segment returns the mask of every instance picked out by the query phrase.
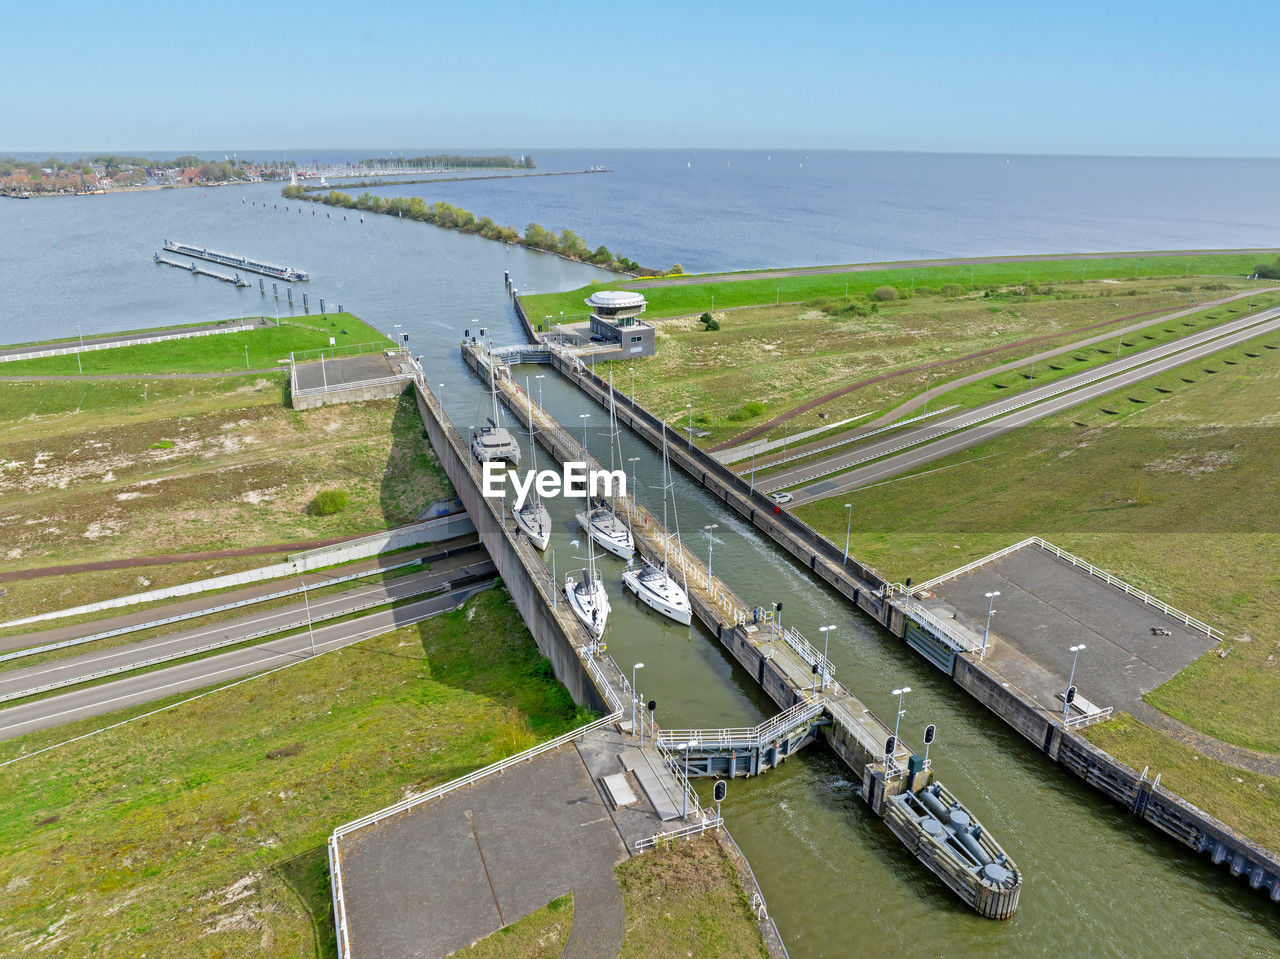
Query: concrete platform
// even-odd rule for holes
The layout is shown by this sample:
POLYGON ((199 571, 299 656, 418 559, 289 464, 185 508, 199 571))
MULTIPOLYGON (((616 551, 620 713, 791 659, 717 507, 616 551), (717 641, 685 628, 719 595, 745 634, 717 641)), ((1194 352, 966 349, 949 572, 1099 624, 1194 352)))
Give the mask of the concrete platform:
POLYGON ((400 365, 382 353, 336 358, 296 364, 297 385, 301 389, 329 388, 355 386, 367 381, 383 379, 397 375, 400 371, 400 365))
POLYGON ((1130 710, 1141 703, 1142 694, 1156 688, 1216 644, 1217 640, 1108 583, 1037 545, 1029 545, 960 575, 939 582, 920 598, 933 612, 949 618, 981 640, 988 608, 987 592, 998 591, 985 660, 1046 708, 1059 713, 1072 662, 1071 646, 1083 643, 1074 679, 1080 693, 1097 705, 1130 710))
POLYGON ((352 956, 363 957, 434 959, 450 954, 572 891, 575 898, 574 926, 569 945, 577 955, 617 955, 625 918, 613 871, 638 840, 663 830, 663 823, 646 797, 632 805, 612 810, 599 780, 622 771, 619 755, 632 747, 635 739, 612 729, 599 729, 582 739, 342 837, 339 847, 352 956))

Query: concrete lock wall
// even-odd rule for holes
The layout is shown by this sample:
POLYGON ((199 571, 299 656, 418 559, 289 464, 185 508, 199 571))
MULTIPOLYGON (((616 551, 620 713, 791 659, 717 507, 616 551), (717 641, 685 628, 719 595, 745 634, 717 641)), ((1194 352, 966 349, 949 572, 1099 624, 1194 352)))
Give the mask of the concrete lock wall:
POLYGON ((398 397, 403 391, 407 381, 396 381, 365 385, 356 385, 313 392, 309 391, 301 395, 291 393, 290 400, 292 408, 299 410, 313 409, 326 405, 335 405, 398 397))
MULTIPOLYGON (((517 539, 506 521, 505 500, 489 501, 482 496, 477 477, 470 469, 471 455, 456 430, 447 431, 420 387, 415 387, 415 396, 431 442, 445 470, 540 651, 550 660, 555 676, 566 687, 577 704, 601 713, 612 711, 573 647, 574 643, 560 618, 556 616, 546 596, 557 588, 547 572, 544 583, 535 582, 533 569, 544 568, 540 558, 522 556, 522 549, 532 553, 532 546, 526 541, 517 539)), ((585 645, 588 640, 584 631, 578 639, 578 645, 585 645)))

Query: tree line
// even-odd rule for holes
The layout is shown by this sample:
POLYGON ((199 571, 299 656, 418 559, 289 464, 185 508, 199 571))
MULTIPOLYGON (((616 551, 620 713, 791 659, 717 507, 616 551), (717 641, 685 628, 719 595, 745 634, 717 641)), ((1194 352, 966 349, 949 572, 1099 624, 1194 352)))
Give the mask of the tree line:
POLYGON ((429 203, 421 197, 379 197, 366 191, 357 197, 332 189, 326 194, 310 193, 301 185, 285 187, 282 192, 283 197, 298 200, 312 200, 332 206, 383 214, 422 221, 441 227, 557 254, 566 258, 636 275, 660 275, 662 271, 645 268, 629 258, 615 255, 602 244, 593 250, 575 231, 566 229, 557 234, 536 223, 528 224, 523 234, 514 227, 500 225, 488 217, 478 217, 472 212, 441 201, 429 203))

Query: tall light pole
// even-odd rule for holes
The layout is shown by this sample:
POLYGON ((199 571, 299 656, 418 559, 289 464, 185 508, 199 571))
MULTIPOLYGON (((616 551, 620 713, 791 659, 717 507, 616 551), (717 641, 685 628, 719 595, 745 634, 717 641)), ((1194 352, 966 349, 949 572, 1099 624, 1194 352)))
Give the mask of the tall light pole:
POLYGON ((306 610, 308 629, 310 639, 311 655, 314 659, 316 651, 312 620, 309 607, 309 598, 305 581, 300 574, 299 578, 304 594, 304 603, 306 610))
POLYGON ((633 365, 630 371, 631 381, 631 403, 634 408, 635 402, 635 367, 633 365))
POLYGON ((77 361, 79 374, 83 376, 83 372, 81 358, 81 353, 84 349, 82 328, 79 323, 77 326, 79 336, 80 348, 77 352, 77 361))
POLYGON ((984 594, 989 601, 989 607, 984 631, 983 642, 980 654, 980 658, 984 658, 988 642, 989 632, 991 619, 994 611, 994 599, 1002 594, 998 591, 992 591, 984 594))
POLYGON ((690 788, 688 775, 689 761, 689 755, 692 749, 698 746, 697 740, 691 740, 682 746, 685 753, 684 782, 684 792, 682 810, 682 819, 687 818, 689 792, 690 788))
POLYGON ((590 413, 578 414, 583 423, 583 443, 584 455, 589 452, 587 445, 587 422, 591 415, 590 413))
POLYGON ((851 533, 851 515, 852 503, 843 504, 847 511, 847 518, 846 541, 842 563, 842 565, 847 563, 851 533))
MULTIPOLYGON (((1068 692, 1074 682, 1074 674, 1076 667, 1079 652, 1087 648, 1085 644, 1079 644, 1068 648, 1073 654, 1073 662, 1068 683, 1068 692)), ((1064 708, 1063 712, 1064 730, 1066 725, 1070 704, 1067 700, 1067 696, 1064 692, 1064 708)))
POLYGON ((693 430, 693 408, 691 403, 687 405, 689 412, 689 446, 691 450, 693 446, 693 439, 694 435, 693 430))
MULTIPOLYGON (((903 696, 911 691, 911 687, 903 687, 892 691, 893 695, 898 696, 898 705, 895 720, 894 734, 895 750, 898 739, 898 733, 900 721, 905 712, 903 705, 903 696)), ((894 762, 893 757, 889 757, 889 761, 893 762, 896 769, 896 762, 894 762)))
POLYGON ((710 584, 712 565, 712 558, 714 539, 713 529, 718 528, 719 524, 713 523, 703 527, 703 531, 708 540, 708 556, 707 579, 707 587, 710 588, 710 584))
MULTIPOLYGON (((636 674, 639 668, 644 668, 644 662, 633 663, 633 670, 631 691, 632 697, 632 731, 634 736, 636 727, 636 704, 638 695, 636 689, 636 674)), ((641 730, 641 737, 643 734, 643 730, 641 730)))
POLYGON ((750 479, 750 493, 754 495, 755 458, 757 452, 753 449, 751 462, 750 479))
POLYGON ((542 398, 542 381, 546 376, 543 374, 538 374, 534 377, 538 382, 538 404, 540 409, 543 409, 542 398))
POLYGON ((825 692, 825 681, 827 674, 827 670, 829 639, 829 632, 835 629, 836 625, 820 626, 820 631, 824 632, 824 644, 822 672, 820 691, 825 692))

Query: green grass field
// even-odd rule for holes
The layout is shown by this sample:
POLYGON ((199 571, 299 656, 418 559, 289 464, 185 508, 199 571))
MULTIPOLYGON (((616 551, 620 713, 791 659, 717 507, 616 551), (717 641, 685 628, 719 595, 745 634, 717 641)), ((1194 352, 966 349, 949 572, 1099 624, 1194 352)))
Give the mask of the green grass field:
POLYGON ((836 541, 845 535, 845 501, 854 503, 852 553, 891 580, 924 580, 1031 535, 1039 535, 1218 627, 1228 638, 1228 656, 1206 655, 1147 697, 1147 701, 1208 734, 1248 747, 1280 753, 1280 732, 1270 719, 1280 708, 1280 579, 1273 561, 1280 543, 1280 497, 1272 476, 1280 450, 1280 337, 1272 334, 1102 398, 1054 418, 927 465, 919 472, 797 508, 797 514, 836 541))
MULTIPOLYGON (((6 815, 0 820, 0 881, 6 890, 0 948, 4 954, 332 956, 335 952, 324 841, 335 826, 397 800, 407 791, 441 783, 574 727, 583 717, 553 677, 504 591, 489 591, 469 601, 465 608, 0 768, 6 815)), ((0 761, 106 726, 120 716, 83 721, 0 743, 0 761)))
MULTIPOLYGON (((1187 309, 1193 300, 1221 299, 1255 284, 1204 280, 1192 283, 1145 280, 1078 284, 1049 294, 1008 291, 952 297, 918 297, 882 306, 865 317, 842 311, 839 304, 760 307, 722 314, 721 330, 708 332, 694 319, 668 320, 658 327, 658 353, 653 358, 598 365, 596 372, 606 378, 612 369, 615 385, 629 394, 634 379, 636 399, 658 414, 675 418, 692 402, 697 425, 711 434, 698 442, 715 444, 834 391, 864 384, 770 429, 767 438, 777 440, 852 417, 880 414, 931 387, 1122 327, 1147 322, 1157 324, 1146 332, 1163 337, 1160 313, 1187 309), (895 371, 909 371, 887 379, 877 378, 895 371), (1008 347, 990 355, 978 355, 997 347, 1008 347), (923 370, 910 369, 921 364, 938 364, 923 370)), ((1194 321, 1205 323, 1234 318, 1247 309, 1248 298, 1207 311, 1213 318, 1194 321)), ((945 396, 930 402, 931 409, 966 400, 945 396)), ((1022 374, 1013 370, 996 382, 1016 383, 1022 374)), ((1038 381, 1057 372, 1041 364, 1036 371, 1038 381)), ((976 384, 965 388, 976 400, 983 391, 976 384)), ((1197 329, 1175 322, 1176 329, 1187 333, 1197 329)), ((1104 360, 1112 356, 1094 352, 1089 358, 1104 360)), ((1260 309, 1265 297, 1259 293, 1253 306, 1260 309)), ((991 385, 985 392, 1008 395, 991 385)))
MULTIPOLYGON (((914 288, 940 288, 947 284, 957 284, 965 291, 990 285, 1009 285, 1033 281, 1040 283, 1068 283, 1088 280, 1202 276, 1244 277, 1259 263, 1274 259, 1273 255, 1227 253, 1195 257, 1177 255, 1006 263, 979 262, 971 266, 899 267, 848 273, 828 273, 773 279, 727 279, 719 282, 646 286, 641 289, 649 304, 645 315, 651 319, 748 306, 812 300, 816 298, 868 294, 880 286, 891 285, 908 294, 914 288)), ((534 324, 586 318, 587 309, 583 300, 600 287, 627 289, 635 283, 609 280, 566 292, 521 296, 528 317, 534 324)))
POLYGON ((375 343, 390 347, 392 343, 386 336, 349 313, 282 318, 279 327, 258 328, 248 331, 89 351, 73 354, 0 364, 0 375, 92 375, 142 373, 195 373, 274 369, 294 351, 328 349, 330 337, 336 341, 337 348, 375 343))

